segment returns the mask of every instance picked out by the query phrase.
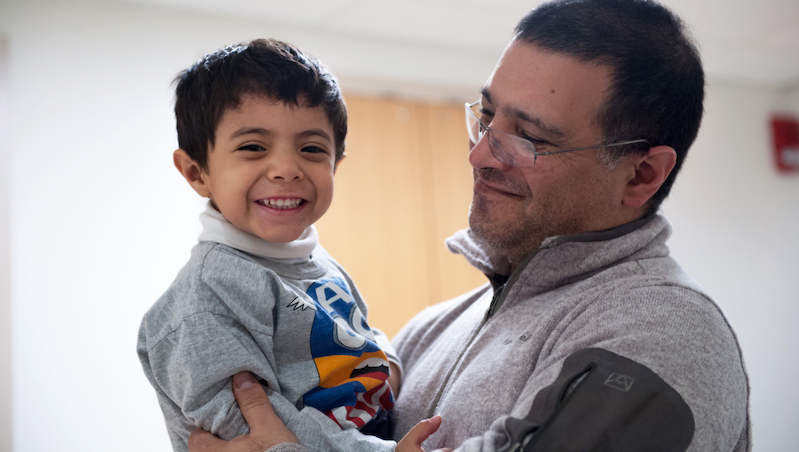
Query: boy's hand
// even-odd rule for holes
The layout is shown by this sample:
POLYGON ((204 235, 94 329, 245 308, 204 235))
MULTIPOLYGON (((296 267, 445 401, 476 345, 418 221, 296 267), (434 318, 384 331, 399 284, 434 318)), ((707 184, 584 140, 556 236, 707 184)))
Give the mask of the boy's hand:
POLYGON ((387 381, 392 391, 393 395, 395 399, 399 396, 401 382, 400 381, 400 374, 399 367, 395 363, 391 362, 389 363, 390 369, 389 376, 387 381))
POLYGON ((244 418, 250 426, 250 433, 235 438, 230 441, 225 441, 202 429, 196 428, 189 437, 188 445, 191 452, 262 452, 278 444, 292 442, 297 444, 297 439, 285 426, 274 412, 264 390, 261 386, 249 372, 240 372, 234 376, 233 389, 234 395, 244 418))
MULTIPOLYGON (((441 427, 442 417, 437 415, 429 419, 421 421, 408 432, 398 443, 394 452, 424 452, 420 444, 441 427)), ((436 452, 452 452, 451 448, 437 449, 436 452)))

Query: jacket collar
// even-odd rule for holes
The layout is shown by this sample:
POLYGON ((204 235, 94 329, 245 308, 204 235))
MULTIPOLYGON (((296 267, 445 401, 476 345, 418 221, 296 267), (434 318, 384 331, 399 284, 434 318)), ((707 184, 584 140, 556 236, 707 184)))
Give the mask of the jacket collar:
POLYGON ((509 267, 506 259, 467 229, 459 232, 445 241, 451 252, 463 255, 474 266, 486 274, 495 286, 507 279, 508 285, 522 284, 537 293, 551 290, 557 287, 584 279, 622 262, 649 257, 663 257, 669 254, 665 242, 671 234, 671 225, 662 215, 652 215, 608 230, 570 235, 555 236, 545 239, 540 248, 525 258, 508 279, 509 267))

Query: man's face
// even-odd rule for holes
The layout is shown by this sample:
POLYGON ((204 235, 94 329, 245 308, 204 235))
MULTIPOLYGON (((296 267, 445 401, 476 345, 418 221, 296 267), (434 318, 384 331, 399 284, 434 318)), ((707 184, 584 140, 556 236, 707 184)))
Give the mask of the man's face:
MULTIPOLYGON (((470 151, 469 160, 473 167, 474 193, 468 222, 474 232, 508 257, 513 265, 540 246, 543 239, 550 236, 601 230, 620 225, 621 201, 629 170, 623 164, 611 170, 599 162, 596 148, 555 155, 539 156, 533 167, 519 168, 503 164, 494 158, 485 135, 470 151)), ((514 41, 507 48, 485 86, 482 98, 482 121, 491 127, 533 141, 538 147, 546 143, 549 150, 566 149, 599 144, 603 138, 595 119, 609 92, 611 71, 609 66, 580 61, 568 55, 544 51, 533 45, 514 41)))

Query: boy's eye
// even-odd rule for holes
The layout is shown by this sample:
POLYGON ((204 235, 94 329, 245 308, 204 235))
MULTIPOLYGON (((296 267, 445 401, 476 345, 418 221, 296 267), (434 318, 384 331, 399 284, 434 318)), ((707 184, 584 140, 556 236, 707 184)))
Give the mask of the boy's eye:
POLYGON ((302 148, 302 152, 304 152, 317 154, 319 153, 326 154, 329 152, 325 149, 317 146, 306 146, 302 148))
POLYGON ((238 150, 244 151, 259 152, 266 151, 266 148, 256 144, 249 144, 251 145, 247 145, 239 147, 238 150))

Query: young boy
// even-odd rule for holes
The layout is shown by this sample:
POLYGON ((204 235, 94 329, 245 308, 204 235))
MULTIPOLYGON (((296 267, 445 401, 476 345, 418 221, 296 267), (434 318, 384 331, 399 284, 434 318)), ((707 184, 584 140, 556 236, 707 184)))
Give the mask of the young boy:
POLYGON ((174 152, 174 165, 199 195, 210 199, 201 219, 203 230, 189 260, 167 291, 145 315, 139 333, 137 350, 147 378, 155 388, 175 451, 187 451, 187 438, 196 425, 227 440, 249 431, 232 395, 232 375, 245 369, 256 375, 266 387, 275 410, 300 442, 311 449, 327 451, 394 450, 395 443, 364 435, 357 430, 394 406, 388 380, 390 363, 399 365, 386 337, 366 324, 366 307, 348 274, 318 244, 314 223, 327 211, 333 196, 333 174, 342 157, 347 126, 346 108, 335 79, 320 62, 285 43, 272 40, 258 40, 212 53, 178 76, 175 109, 180 150, 174 152))

